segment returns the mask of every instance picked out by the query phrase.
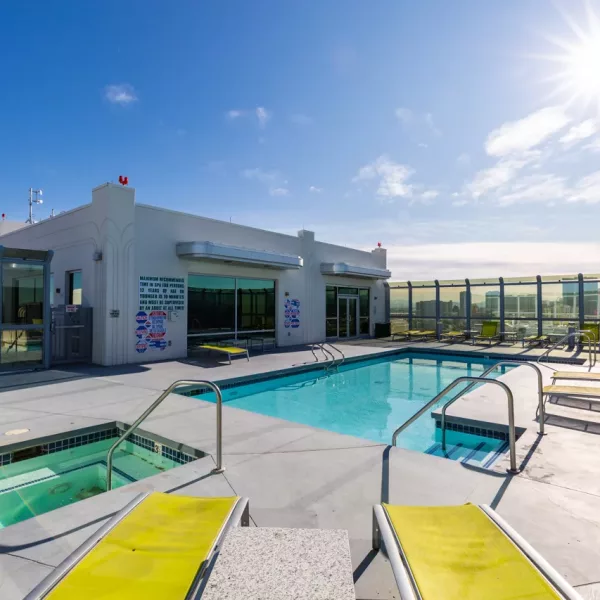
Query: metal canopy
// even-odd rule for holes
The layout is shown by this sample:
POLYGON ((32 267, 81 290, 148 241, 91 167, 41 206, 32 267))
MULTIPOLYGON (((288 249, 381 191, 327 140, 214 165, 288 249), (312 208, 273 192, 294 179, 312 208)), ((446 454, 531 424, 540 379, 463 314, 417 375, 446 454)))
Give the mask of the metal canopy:
POLYGON ((391 271, 384 269, 380 269, 369 267, 354 266, 343 262, 339 262, 335 263, 321 263, 321 273, 325 275, 348 276, 371 279, 387 279, 391 277, 391 271))
POLYGON ((230 263, 248 264, 276 269, 300 269, 303 265, 303 257, 269 251, 234 246, 208 241, 197 241, 195 242, 179 242, 176 246, 177 257, 196 260, 206 260, 230 263))

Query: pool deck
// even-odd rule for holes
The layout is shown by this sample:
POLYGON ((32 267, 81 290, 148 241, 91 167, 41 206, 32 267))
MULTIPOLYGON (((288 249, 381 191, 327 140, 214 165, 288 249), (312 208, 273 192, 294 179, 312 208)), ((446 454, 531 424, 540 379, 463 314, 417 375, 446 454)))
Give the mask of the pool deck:
MULTIPOLYGON (((537 387, 532 368, 520 367, 501 377, 514 389, 517 424, 527 429, 517 443, 518 462, 523 471, 514 477, 505 472, 507 458, 488 471, 441 458, 379 444, 225 406, 223 410, 224 474, 213 474, 215 446, 215 404, 173 394, 145 421, 142 429, 208 452, 210 456, 142 481, 0 530, 0 597, 4 600, 20 599, 100 525, 140 491, 158 490, 191 495, 241 495, 250 497, 250 514, 254 526, 339 529, 348 530, 357 598, 366 600, 399 598, 391 570, 384 555, 371 552, 371 506, 384 500, 400 504, 459 504, 467 501, 490 504, 588 599, 600 597, 600 436, 576 419, 560 418, 570 408, 547 406, 559 416, 547 419, 546 436, 539 438, 535 418, 537 387)), ((0 447, 26 440, 117 420, 131 423, 174 379, 208 379, 216 381, 285 369, 314 359, 307 349, 253 356, 250 362, 235 359, 232 364, 169 362, 119 368, 81 367, 0 377, 0 447), (15 436, 2 436, 5 431, 26 428, 29 432, 15 436)), ((367 340, 342 346, 347 356, 367 356, 408 346, 424 350, 475 351, 485 356, 523 354, 520 346, 479 347, 431 343, 401 344, 367 340)), ((449 415, 501 422, 507 404, 490 385, 481 387, 454 405, 449 415)), ((582 421, 595 423, 593 411, 583 411, 582 421)), ((553 369, 543 368, 546 383, 553 369)), ((584 370, 588 368, 569 365, 567 369, 584 370)), ((531 350, 525 356, 537 355, 541 351, 531 350)))

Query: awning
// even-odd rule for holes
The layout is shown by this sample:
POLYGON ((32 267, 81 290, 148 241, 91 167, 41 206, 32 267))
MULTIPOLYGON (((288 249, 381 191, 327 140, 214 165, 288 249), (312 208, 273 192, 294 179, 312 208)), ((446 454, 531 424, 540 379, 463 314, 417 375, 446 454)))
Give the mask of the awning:
POLYGON ((391 271, 384 269, 380 269, 369 267, 363 267, 351 265, 343 262, 339 262, 337 263, 321 263, 321 273, 325 275, 347 276, 374 279, 386 279, 391 277, 391 271))
POLYGON ((303 266, 303 259, 299 256, 234 246, 208 241, 197 241, 195 242, 179 242, 176 246, 176 253, 181 258, 217 261, 231 263, 249 264, 277 269, 298 269, 303 266))

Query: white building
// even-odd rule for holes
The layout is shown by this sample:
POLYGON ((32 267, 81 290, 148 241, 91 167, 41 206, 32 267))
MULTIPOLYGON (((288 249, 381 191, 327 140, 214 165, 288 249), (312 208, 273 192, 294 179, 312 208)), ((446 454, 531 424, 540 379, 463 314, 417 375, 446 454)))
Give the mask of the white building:
POLYGON ((81 305, 93 308, 93 363, 111 365, 187 357, 189 344, 197 345, 210 341, 256 338, 284 346, 373 334, 375 323, 386 321, 387 284, 386 251, 380 247, 368 252, 318 242, 311 231, 300 231, 296 237, 135 203, 135 189, 108 183, 93 189, 91 203, 9 233, 0 232, 0 245, 17 248, 52 250, 51 301, 53 305, 81 305))

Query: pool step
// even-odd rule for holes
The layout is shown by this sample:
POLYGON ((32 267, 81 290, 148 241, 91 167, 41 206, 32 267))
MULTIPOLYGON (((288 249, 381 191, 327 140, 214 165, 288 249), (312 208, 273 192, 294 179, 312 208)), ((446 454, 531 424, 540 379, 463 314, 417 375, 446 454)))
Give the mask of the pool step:
POLYGON ((462 443, 453 444, 447 443, 445 452, 442 449, 442 444, 438 442, 432 445, 426 452, 427 454, 444 458, 460 462, 464 464, 486 468, 491 467, 495 462, 506 450, 508 446, 507 442, 499 443, 495 439, 488 442, 482 441, 474 445, 466 445, 462 443))

